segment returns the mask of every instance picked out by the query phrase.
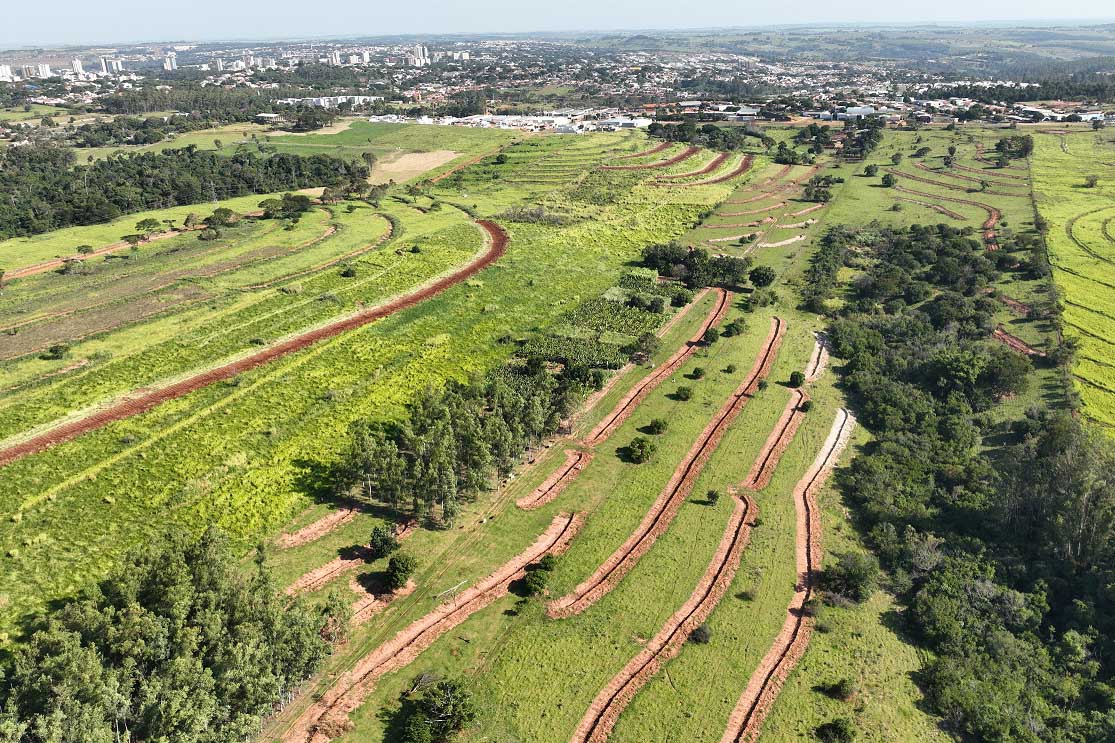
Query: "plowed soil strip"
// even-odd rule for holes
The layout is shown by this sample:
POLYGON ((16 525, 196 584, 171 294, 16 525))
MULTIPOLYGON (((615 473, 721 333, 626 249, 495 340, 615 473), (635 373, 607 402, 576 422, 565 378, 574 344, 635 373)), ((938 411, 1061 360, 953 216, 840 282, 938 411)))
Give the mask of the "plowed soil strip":
POLYGON ((909 203, 913 203, 919 205, 929 208, 943 215, 955 220, 962 221, 966 220, 964 216, 956 212, 939 205, 910 198, 898 197, 897 200, 909 203))
POLYGON ((971 200, 925 193, 913 190, 900 186, 895 186, 894 190, 926 199, 931 199, 973 206, 988 212, 988 217, 980 227, 984 232, 983 237, 989 249, 997 249, 997 237, 994 230, 1001 218, 1001 211, 989 205, 971 200))
MULTIPOLYGON (((737 212, 723 213, 718 214, 717 216, 726 217, 733 217, 748 216, 762 213, 778 209, 786 206, 788 202, 782 201, 778 202, 778 203, 765 207, 737 212)), ((716 225, 705 225, 708 226, 718 226, 716 225)))
POLYGON ((800 234, 793 237, 780 241, 769 243, 759 243, 756 247, 763 248, 773 248, 782 247, 802 241, 806 239, 806 235, 800 234))
POLYGON ((717 169, 729 157, 729 153, 720 153, 713 158, 710 162, 703 167, 697 170, 675 175, 662 176, 657 179, 660 181, 675 181, 705 175, 717 169))
POLYGON ((767 376, 774 361, 785 330, 785 322, 775 316, 768 338, 751 371, 706 427, 677 468, 664 489, 634 532, 592 575, 568 594, 547 604, 547 615, 556 618, 568 617, 582 612, 612 590, 638 562, 670 525, 681 505, 689 495, 695 482, 728 428, 752 396, 760 381, 767 376))
POLYGON ((328 691, 299 717, 281 739, 286 743, 304 742, 324 743, 334 737, 330 733, 344 731, 347 717, 373 689, 375 681, 385 674, 405 667, 442 635, 507 593, 509 584, 524 575, 526 567, 548 553, 562 552, 580 528, 581 520, 578 515, 561 514, 555 518, 548 529, 528 548, 490 575, 414 622, 357 662, 354 667, 339 677, 328 691))
POLYGON ((571 738, 572 743, 601 743, 606 740, 621 714, 641 688, 657 674, 668 660, 678 654, 691 633, 705 621, 727 592, 738 569, 743 552, 749 540, 751 526, 757 509, 749 498, 736 498, 733 513, 711 561, 692 594, 682 607, 670 617, 654 637, 597 695, 571 738))
POLYGON ((811 357, 807 365, 806 374, 806 382, 813 382, 817 380, 826 368, 829 358, 829 352, 827 346, 827 340, 823 336, 818 334, 811 357))
POLYGON ((826 204, 821 203, 790 213, 789 216, 797 217, 805 215, 825 208, 826 204))
POLYGON ((596 446, 605 440, 634 412, 644 399, 689 358, 697 349, 705 332, 721 322, 729 309, 733 293, 722 289, 715 289, 720 298, 697 334, 650 375, 632 389, 619 401, 614 409, 589 433, 584 442, 588 446, 596 446))
POLYGON ((999 295, 998 299, 1011 310, 1014 314, 1025 317, 1029 315, 1031 311, 1031 307, 1028 305, 1005 295, 999 295))
POLYGON ((971 190, 966 187, 959 184, 945 182, 917 176, 895 168, 886 168, 887 172, 898 177, 943 188, 947 190, 969 193, 976 192, 983 194, 1010 197, 1021 197, 1027 195, 1024 193, 1010 193, 992 190, 986 190, 978 191, 973 189, 971 190))
POLYGON ((574 480, 593 458, 593 453, 576 450, 568 450, 566 454, 566 460, 563 466, 533 491, 516 502, 517 507, 526 510, 533 510, 549 503, 558 497, 565 488, 574 480))
POLYGON ((653 155, 663 151, 671 146, 672 143, 668 142, 662 142, 662 143, 649 150, 617 157, 615 159, 619 160, 634 159, 653 155))
POLYGON ((752 168, 753 160, 750 155, 745 155, 737 166, 729 172, 716 177, 704 180, 685 183, 669 183, 653 182, 648 185, 655 186, 668 186, 672 185, 682 187, 694 187, 710 185, 714 185, 726 182, 742 175, 752 168))
POLYGON ((781 224, 775 226, 779 229, 797 229, 811 226, 816 223, 816 219, 808 219, 801 222, 790 224, 781 224))
POLYGON ((952 172, 947 169, 941 170, 935 169, 923 162, 918 162, 914 165, 919 169, 932 174, 949 177, 979 184, 985 181, 989 186, 1007 188, 1026 188, 1025 184, 997 182, 988 178, 981 179, 952 172))
POLYGON ((812 594, 816 570, 821 563, 820 516, 816 501, 816 494, 826 481, 842 451, 850 439, 855 420, 847 410, 841 409, 818 456, 795 488, 793 493, 796 515, 796 560, 799 578, 783 627, 751 678, 730 717, 720 743, 751 743, 757 739, 763 722, 790 672, 807 648, 813 622, 802 610, 812 594))
POLYGON ((295 532, 281 534, 276 541, 276 545, 284 550, 310 543, 352 521, 358 515, 358 510, 354 506, 336 510, 295 532))
POLYGON ((646 164, 611 166, 601 166, 601 170, 615 170, 619 171, 636 170, 666 168, 684 161, 688 159, 700 151, 700 148, 694 147, 689 147, 677 155, 668 159, 646 164))
POLYGON ((792 440, 804 417, 801 406, 808 398, 803 390, 795 388, 778 422, 770 434, 745 481, 745 486, 753 490, 761 490, 768 486, 782 455, 792 440))
POLYGON ((350 624, 358 626, 364 623, 383 610, 393 601, 411 594, 416 589, 417 585, 413 580, 408 581, 404 587, 396 591, 377 595, 366 590, 358 580, 353 579, 350 584, 351 589, 360 596, 351 606, 351 617, 350 624))
POLYGON ((993 337, 997 340, 1003 343, 1013 350, 1029 356, 1046 357, 1046 353, 1030 346, 1019 338, 1009 333, 1001 326, 1001 325, 993 331, 993 337))
MULTIPOLYGON (((301 576, 286 588, 284 592, 287 596, 294 596, 304 593, 316 591, 343 575, 355 570, 375 556, 368 548, 361 546, 356 548, 347 556, 338 557, 325 564, 311 570, 301 576)), ((395 537, 402 542, 413 533, 417 527, 415 521, 396 527, 395 537)))
POLYGON ((499 224, 486 220, 480 220, 476 223, 487 232, 489 245, 486 251, 463 267, 412 292, 396 298, 382 305, 359 312, 341 320, 300 334, 236 361, 206 371, 169 385, 114 404, 80 419, 68 422, 0 451, 0 467, 114 422, 143 413, 168 400, 175 399, 212 384, 232 377, 350 330, 356 329, 416 305, 471 277, 491 265, 505 254, 508 237, 499 224))

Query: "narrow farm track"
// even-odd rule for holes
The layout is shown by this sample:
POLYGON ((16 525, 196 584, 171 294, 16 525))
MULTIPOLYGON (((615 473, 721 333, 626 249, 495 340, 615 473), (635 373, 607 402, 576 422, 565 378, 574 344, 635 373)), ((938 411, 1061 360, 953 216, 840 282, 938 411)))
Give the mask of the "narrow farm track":
POLYGON ((782 247, 802 241, 808 238, 803 233, 777 242, 763 243, 759 243, 755 246, 758 248, 771 248, 782 247))
MULTIPOLYGON (((734 229, 755 227, 768 224, 772 224, 778 220, 773 216, 769 216, 762 219, 744 223, 716 224, 706 224, 701 226, 710 229, 734 229)), ((723 216, 738 216, 736 215, 720 215, 723 216)))
POLYGON ((753 395, 760 381, 769 375, 785 330, 785 322, 774 316, 769 335, 750 372, 705 428, 676 469, 671 478, 637 528, 619 548, 601 564, 597 570, 568 594, 550 602, 545 610, 552 618, 565 618, 582 612, 612 590, 630 571, 665 531, 690 493, 697 479, 729 427, 753 395))
POLYGON ((856 419, 844 408, 838 412, 829 434, 816 459, 794 489, 797 534, 795 551, 799 580, 788 608, 786 620, 774 642, 753 674, 730 717, 720 743, 753 743, 758 737, 763 723, 790 672, 804 653, 811 634, 812 622, 803 609, 812 596, 817 568, 821 562, 821 530, 819 509, 816 503, 816 494, 830 475, 841 453, 849 441, 856 419))
POLYGON ((294 532, 283 533, 276 540, 276 544, 279 548, 286 549, 304 545, 312 542, 350 522, 360 513, 356 507, 346 507, 332 512, 310 524, 294 532))
POLYGON ((548 529, 529 547, 490 575, 414 622, 357 662, 354 667, 337 678, 331 687, 280 736, 284 743, 325 743, 345 730, 347 726, 347 717, 373 689, 375 681, 386 674, 405 667, 440 637, 475 613, 507 593, 509 585, 524 574, 526 567, 547 554, 556 554, 565 550, 581 526, 580 515, 561 514, 555 518, 548 529))
POLYGON ((999 301, 1009 308, 1011 312, 1019 316, 1024 317, 1029 315, 1032 309, 1030 306, 1017 300, 1005 295, 998 295, 999 301))
POLYGON ((727 200, 723 204, 734 205, 743 205, 752 203, 769 198, 797 189, 799 185, 792 183, 787 183, 772 189, 757 192, 753 195, 743 199, 727 200))
POLYGON ((691 356, 695 353, 705 332, 721 322, 729 309, 733 295, 728 291, 717 288, 718 300, 697 334, 650 375, 632 389, 618 402, 616 406, 585 438, 584 445, 595 447, 607 439, 630 416, 643 400, 691 356))
POLYGON ((790 213, 788 216, 797 217, 803 216, 825 208, 827 204, 821 203, 790 213))
POLYGON ((783 454, 795 435, 805 415, 801 408, 803 403, 809 399, 804 390, 794 389, 776 425, 772 430, 760 453, 747 476, 744 486, 753 490, 762 490, 768 485, 783 454))
POLYGON ((563 465, 536 489, 516 502, 517 507, 526 510, 533 510, 549 503, 558 497, 561 493, 580 473, 591 461, 593 457, 593 453, 577 450, 568 450, 566 454, 566 460, 563 465))
POLYGON ((920 205, 933 210, 945 216, 955 220, 962 221, 966 219, 963 215, 948 209, 940 205, 915 199, 902 197, 899 197, 895 200, 920 205))
POLYGON ((674 183, 652 182, 648 185, 659 187, 669 186, 686 187, 696 187, 701 186, 714 185, 726 182, 742 175, 752 168, 753 160, 750 155, 745 155, 737 166, 727 173, 708 179, 697 181, 682 183, 674 183))
MULTIPOLYGON (((707 164, 703 167, 697 170, 675 175, 662 176, 657 179, 660 181, 676 181, 708 174, 717 169, 729 157, 729 153, 719 153, 707 164)), ((674 185, 672 184, 662 184, 665 185, 674 185)))
POLYGON ((683 606, 669 618, 660 630, 644 647, 596 696, 571 738, 571 743, 604 743, 623 711, 642 687, 661 670, 666 661, 678 654, 691 633, 706 620, 727 592, 738 569, 743 551, 748 543, 757 508, 752 499, 736 497, 732 514, 712 559, 693 592, 683 606))
POLYGON ((754 209, 735 212, 727 212, 716 215, 723 217, 734 217, 749 216, 763 213, 779 209, 787 206, 787 201, 781 201, 772 205, 754 209))
POLYGON ((600 166, 602 170, 625 171, 666 168, 684 161, 690 158, 699 152, 701 148, 695 147, 689 147, 672 158, 667 159, 645 164, 606 166, 600 166))
MULTIPOLYGON (((319 590, 339 577, 355 570, 377 556, 364 546, 356 546, 348 554, 336 558, 325 564, 311 570, 301 576, 288 586, 284 591, 287 596, 294 596, 319 590)), ((398 541, 405 541, 417 528, 417 522, 412 521, 395 527, 395 536, 398 541)))
POLYGON ((477 224, 486 234, 487 249, 462 267, 411 292, 397 297, 381 305, 355 313, 345 318, 299 334, 245 357, 154 390, 144 392, 123 400, 83 417, 68 421, 0 450, 0 467, 114 422, 143 413, 165 402, 263 365, 350 330, 356 329, 417 305, 468 279, 497 261, 504 255, 509 241, 506 232, 497 224, 488 220, 478 220, 477 224))

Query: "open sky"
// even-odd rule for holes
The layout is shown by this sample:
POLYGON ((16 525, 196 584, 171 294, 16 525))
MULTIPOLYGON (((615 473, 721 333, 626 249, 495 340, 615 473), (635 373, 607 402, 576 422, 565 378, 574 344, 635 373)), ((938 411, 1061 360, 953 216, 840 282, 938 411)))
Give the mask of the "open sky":
POLYGON ((884 2, 880 0, 796 0, 790 4, 750 0, 705 0, 695 3, 660 0, 429 0, 407 4, 392 0, 332 0, 322 3, 308 3, 303 0, 193 0, 184 3, 143 0, 113 0, 104 3, 85 0, 52 0, 48 2, 6 2, 0 29, 0 46, 7 48, 52 44, 94 44, 137 41, 296 38, 312 36, 546 31, 747 26, 828 22, 932 22, 1036 20, 1090 20, 1115 18, 1111 0, 1081 0, 1053 5, 1046 0, 937 0, 931 3, 884 2))

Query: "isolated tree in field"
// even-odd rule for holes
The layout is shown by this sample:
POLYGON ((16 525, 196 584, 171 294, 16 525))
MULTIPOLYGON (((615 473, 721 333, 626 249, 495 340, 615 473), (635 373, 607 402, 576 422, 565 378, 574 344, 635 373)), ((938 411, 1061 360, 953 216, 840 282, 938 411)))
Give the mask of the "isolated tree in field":
POLYGON ((891 162, 895 165, 900 164, 905 157, 901 153, 895 152, 891 157, 891 162))
POLYGON ((130 234, 122 236, 123 241, 128 244, 131 248, 136 249, 143 240, 143 235, 137 234, 130 234))
POLYGON ((864 175, 868 177, 876 177, 880 166, 873 164, 866 166, 864 170, 864 175))
POLYGON ((716 505, 720 499, 721 495, 719 491, 715 489, 709 489, 706 495, 706 499, 710 505, 716 505))
POLYGON ((682 386, 683 387, 678 387, 673 396, 678 400, 683 401, 689 401, 692 397, 692 390, 690 387, 682 386))
POLYGON ((368 170, 369 174, 371 174, 377 161, 377 156, 372 151, 365 151, 361 156, 368 170))
POLYGON ((148 218, 137 222, 135 227, 136 231, 142 235, 144 240, 149 240, 155 234, 162 232, 162 224, 156 219, 148 218))
POLYGON ((816 735, 819 741, 823 743, 852 743, 855 738, 855 729, 851 721, 844 718, 840 718, 823 724, 816 728, 816 735))
POLYGON ((191 212, 184 218, 184 228, 188 230, 196 228, 201 222, 199 215, 191 212))
POLYGON ((982 192, 986 191, 990 188, 990 184, 988 181, 981 179, 979 185, 979 191, 982 192))
POLYGON ((948 148, 948 152, 949 156, 953 156, 953 157, 957 154, 958 148, 954 145, 950 145, 948 148))
POLYGON ((688 639, 693 642, 699 644, 708 644, 712 638, 712 632, 708 625, 703 623, 694 629, 690 634, 688 639))
POLYGON ((417 560, 411 555, 404 553, 395 553, 389 560, 386 572, 386 584, 389 590, 396 591, 405 586, 417 568, 417 560))
POLYGON ((1099 177, 1096 175, 1089 175, 1085 177, 1084 184, 1085 188, 1095 188, 1099 181, 1099 177))
POLYGON ((748 276, 752 284, 757 287, 761 288, 769 286, 774 282, 777 277, 776 271, 771 266, 758 266, 750 271, 748 276))
POLYGON ((707 345, 710 345, 718 341, 720 337, 720 332, 717 328, 711 327, 706 329, 702 337, 703 342, 707 345))
POLYGON ((94 252, 94 248, 90 245, 79 245, 75 250, 76 253, 80 255, 89 255, 94 252))
POLYGON ((799 371, 794 371, 790 374, 789 381, 790 388, 799 388, 805 383, 805 377, 803 372, 799 371))
POLYGON ((664 433, 668 428, 668 423, 667 419, 658 418, 650 420, 646 428, 647 431, 652 434, 657 435, 664 433))
POLYGON ((224 207, 220 207, 215 210, 204 222, 211 227, 226 227, 232 224, 236 215, 232 210, 224 207))
POLYGON ((400 543, 396 535, 393 527, 385 524, 375 526, 370 534, 369 546, 371 550, 376 557, 383 557, 389 555, 394 552, 400 547, 400 543))
POLYGON ((888 173, 883 176, 881 183, 883 187, 887 188, 891 188, 895 186, 897 182, 897 180, 893 174, 888 173))
POLYGON ((640 464, 650 460, 658 446, 646 437, 638 436, 633 439, 628 447, 628 454, 630 459, 633 463, 640 464))

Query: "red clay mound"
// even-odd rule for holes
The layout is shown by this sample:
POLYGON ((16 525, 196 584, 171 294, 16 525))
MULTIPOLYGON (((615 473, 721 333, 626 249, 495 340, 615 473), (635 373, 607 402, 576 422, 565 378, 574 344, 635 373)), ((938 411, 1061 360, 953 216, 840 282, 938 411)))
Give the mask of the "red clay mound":
POLYGON ((412 623, 386 642, 358 661, 355 666, 337 678, 330 689, 302 714, 282 736, 284 743, 325 743, 346 729, 348 714, 359 706, 381 676, 406 666, 442 635, 507 593, 509 584, 523 576, 527 566, 547 554, 555 554, 564 550, 580 528, 581 520, 578 515, 563 514, 555 517, 549 528, 529 547, 488 576, 412 623))
POLYGON ((728 428, 752 396, 760 381, 768 375, 775 358, 785 330, 785 322, 775 316, 768 339, 749 374, 704 429, 676 470, 637 528, 628 538, 597 570, 570 593, 547 604, 547 615, 556 618, 564 618, 582 612, 612 590, 639 561, 665 531, 690 493, 695 482, 728 428))
POLYGON ((795 388, 778 422, 772 430, 759 456, 754 463, 745 481, 745 486, 753 490, 761 490, 768 486, 777 465, 804 418, 801 406, 808 398, 805 392, 795 388))
POLYGON ((162 388, 136 395, 80 419, 66 423, 0 451, 0 467, 30 454, 36 453, 111 423, 143 413, 168 400, 175 399, 212 384, 232 377, 350 330, 356 329, 416 305, 471 277, 491 265, 505 254, 509 238, 500 226, 488 220, 480 220, 476 223, 488 234, 488 249, 463 267, 412 292, 396 298, 377 307, 364 310, 332 323, 297 335, 238 360, 195 375, 162 388))
POLYGON ((805 604, 811 598, 817 570, 821 563, 821 530, 819 510, 816 503, 816 495, 831 473, 840 454, 850 439, 855 419, 844 409, 838 412, 829 435, 816 459, 795 488, 793 495, 797 521, 796 558, 799 580, 783 626, 771 647, 751 677, 746 688, 731 715, 721 743, 753 743, 757 738, 764 720, 789 674, 807 648, 813 622, 804 611, 805 604))
POLYGON ((671 158, 646 164, 627 165, 617 166, 601 166, 601 170, 616 170, 620 171, 631 170, 656 169, 669 167, 684 161, 688 159, 700 151, 700 148, 694 147, 689 147, 677 155, 671 158))
POLYGON ((1017 337, 1007 332, 1003 326, 999 325, 992 334, 995 339, 1003 343, 1013 350, 1029 356, 1046 357, 1046 353, 1030 346, 1017 337))
POLYGON ((673 181, 705 175, 715 170, 729 157, 729 153, 719 153, 707 164, 698 170, 680 174, 664 176, 659 177, 658 181, 673 181))
POLYGON ((674 184, 668 183, 651 183, 652 186, 666 186, 673 185, 683 187, 693 187, 719 184, 733 179, 747 172, 752 166, 753 161, 750 155, 745 155, 742 159, 739 165, 729 172, 713 178, 694 182, 674 184))
POLYGON ((411 594, 416 588, 416 583, 411 580, 400 590, 381 594, 376 594, 369 591, 357 580, 353 579, 350 583, 350 588, 360 597, 351 606, 351 618, 350 623, 355 626, 361 625, 383 610, 393 601, 411 594))
POLYGON ((651 149, 641 152, 620 156, 615 159, 619 160, 634 159, 653 155, 663 151, 671 146, 671 142, 663 142, 651 149))
POLYGON ((533 510, 549 503, 558 497, 563 491, 581 472, 593 458, 593 453, 577 450, 568 450, 566 454, 566 460, 563 466, 556 471, 536 489, 516 502, 517 507, 526 510, 533 510))
POLYGON ((602 743, 607 740, 620 715, 637 693, 662 668, 666 661, 678 654, 691 633, 705 621, 727 592, 739 566, 743 551, 749 541, 750 531, 757 509, 752 500, 736 498, 732 515, 713 557, 701 579, 686 603, 670 617, 659 631, 645 646, 596 696, 571 738, 572 743, 602 743))
POLYGON ((596 446, 608 438, 634 411, 643 400, 691 356, 697 349, 705 332, 722 321, 731 304, 732 293, 721 289, 716 289, 719 299, 700 330, 693 338, 619 401, 614 409, 586 436, 584 443, 588 446, 596 446))

